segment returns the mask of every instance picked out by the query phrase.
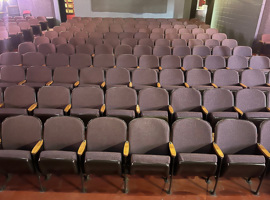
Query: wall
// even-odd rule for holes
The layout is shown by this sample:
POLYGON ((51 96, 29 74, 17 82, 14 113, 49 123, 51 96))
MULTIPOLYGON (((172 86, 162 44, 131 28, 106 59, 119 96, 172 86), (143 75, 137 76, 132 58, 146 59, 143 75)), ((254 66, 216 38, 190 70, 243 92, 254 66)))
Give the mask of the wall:
POLYGON ((21 13, 21 15, 24 10, 30 10, 33 16, 37 17, 38 16, 44 16, 51 17, 55 17, 54 6, 53 0, 18 0, 18 5, 21 13))
POLYGON ((133 13, 128 13, 108 12, 93 12, 91 8, 91 0, 76 0, 78 1, 74 1, 75 12, 76 16, 85 17, 121 17, 125 18, 129 17, 138 18, 172 18, 176 16, 180 18, 184 17, 184 7, 181 6, 185 4, 185 1, 190 1, 188 0, 168 0, 167 7, 167 12, 165 13, 139 13, 141 14, 133 13))
POLYGON ((262 7, 263 0, 232 0, 216 0, 215 2, 212 19, 211 27, 218 28, 220 32, 225 32, 228 36, 228 38, 232 38, 237 39, 240 45, 246 45, 251 46, 253 42, 261 10, 261 5, 262 7))

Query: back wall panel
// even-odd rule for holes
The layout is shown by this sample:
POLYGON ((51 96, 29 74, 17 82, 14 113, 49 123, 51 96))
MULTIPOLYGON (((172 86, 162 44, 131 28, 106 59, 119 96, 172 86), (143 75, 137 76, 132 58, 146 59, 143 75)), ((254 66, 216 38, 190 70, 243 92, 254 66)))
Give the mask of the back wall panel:
POLYGON ((92 11, 97 12, 109 12, 130 13, 166 13, 167 11, 167 0, 135 0, 137 1, 131 0, 92 0, 91 3, 92 11))

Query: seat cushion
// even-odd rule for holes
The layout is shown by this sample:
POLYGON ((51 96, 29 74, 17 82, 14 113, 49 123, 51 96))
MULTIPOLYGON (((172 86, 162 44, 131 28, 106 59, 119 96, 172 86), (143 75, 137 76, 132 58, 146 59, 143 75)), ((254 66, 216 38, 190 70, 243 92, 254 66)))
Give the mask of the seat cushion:
POLYGON ((39 83, 31 82, 27 82, 23 85, 26 85, 33 88, 40 88, 44 86, 45 86, 46 83, 39 83))
POLYGON ((238 118, 238 113, 236 112, 213 112, 208 115, 214 118, 238 118))
POLYGON ((140 89, 150 88, 154 86, 144 85, 138 84, 134 85, 133 83, 133 88, 136 90, 142 90, 140 89))
POLYGON ((27 115, 27 109, 21 108, 0 108, 0 115, 12 116, 13 115, 27 115))
POLYGON ((64 113, 63 114, 63 109, 59 109, 47 108, 38 108, 34 110, 34 115, 52 115, 50 116, 57 115, 55 116, 59 115, 63 115, 64 113))
POLYGON ((235 154, 233 155, 225 155, 224 164, 221 172, 221 176, 232 177, 248 177, 252 178, 254 177, 258 177, 264 172, 265 166, 265 159, 263 155, 243 155, 235 154))
POLYGON ((34 173, 34 167, 32 162, 31 153, 30 151, 24 150, 0 150, 0 169, 1 173, 34 173))
POLYGON ((177 112, 175 113, 175 117, 176 119, 181 118, 201 118, 202 120, 203 116, 202 112, 189 112, 185 111, 183 112, 177 112))
POLYGON ((113 110, 106 110, 106 115, 109 116, 117 116, 121 117, 122 116, 126 116, 132 118, 136 117, 135 116, 135 111, 133 110, 115 109, 111 109, 113 110))
POLYGON ((227 155, 225 159, 227 163, 234 164, 238 163, 249 164, 265 164, 265 157, 262 155, 239 155, 235 154, 237 155, 227 155))
POLYGON ((74 85, 73 84, 65 83, 59 83, 55 82, 50 86, 61 86, 65 87, 69 89, 73 89, 74 85))
POLYGON ((87 84, 81 83, 80 82, 79 87, 99 87, 100 89, 100 85, 96 84, 87 84))
POLYGON ((193 85, 195 86, 190 86, 193 88, 198 90, 202 90, 213 89, 214 87, 213 86, 205 85, 193 85))
POLYGON ((182 88, 184 88, 184 86, 174 86, 170 85, 172 86, 166 85, 162 85, 162 88, 167 89, 165 90, 171 91, 175 89, 182 88))
POLYGON ((106 89, 108 89, 114 87, 127 87, 127 85, 106 85, 106 89))
POLYGON ((97 174, 101 175, 110 174, 117 174, 121 175, 122 173, 122 169, 121 165, 122 161, 122 157, 121 153, 117 152, 86 152, 85 156, 84 169, 84 173, 89 174, 97 174))
POLYGON ((71 108, 70 113, 70 115, 74 115, 78 116, 83 115, 90 115, 98 117, 100 114, 99 109, 83 108, 71 108))
POLYGON ((243 114, 245 115, 245 117, 249 119, 250 118, 270 118, 270 112, 247 112, 243 114))
POLYGON ((227 89, 233 91, 237 91, 243 89, 243 87, 239 86, 220 86, 220 88, 227 89))
POLYGON ((40 154, 39 162, 39 167, 42 173, 45 174, 54 173, 61 174, 78 173, 77 160, 77 156, 76 152, 66 151, 58 151, 48 150, 46 151, 42 151, 40 154))
POLYGON ((212 176, 216 173, 217 167, 217 162, 218 160, 216 155, 214 154, 193 153, 192 153, 178 153, 177 157, 178 161, 178 164, 176 170, 176 174, 183 176, 203 176, 208 177, 212 176))
POLYGON ((141 114, 142 117, 151 117, 160 118, 165 120, 168 121, 168 112, 166 111, 159 110, 155 111, 142 111, 141 114))
POLYGON ((257 89, 263 91, 268 91, 269 92, 270 91, 270 87, 262 86, 256 86, 252 87, 249 88, 253 89, 257 89))
POLYGON ((162 155, 152 155, 136 154, 132 154, 131 157, 131 166, 130 173, 133 174, 137 174, 154 175, 158 175, 156 174, 163 175, 164 177, 168 177, 169 173, 170 160, 170 156, 162 155))
POLYGON ((0 88, 5 88, 11 86, 17 85, 17 83, 4 82, 0 82, 0 88))

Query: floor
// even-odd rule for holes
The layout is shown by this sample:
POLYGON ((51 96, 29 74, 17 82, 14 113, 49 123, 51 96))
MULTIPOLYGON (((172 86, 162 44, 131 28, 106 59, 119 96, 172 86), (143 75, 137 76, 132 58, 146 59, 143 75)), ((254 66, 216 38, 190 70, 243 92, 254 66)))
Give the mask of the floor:
MULTIPOLYGON (((221 178, 217 189, 216 196, 212 196, 206 191, 213 188, 214 180, 212 180, 208 186, 204 180, 197 177, 186 178, 178 178, 173 180, 172 194, 168 195, 164 190, 168 185, 165 184, 164 180, 158 177, 149 176, 144 178, 135 176, 129 177, 129 194, 123 194, 122 192, 123 182, 121 178, 116 176, 91 177, 86 183, 87 193, 80 193, 81 186, 79 176, 73 176, 69 175, 61 176, 52 176, 48 181, 42 180, 43 183, 46 188, 46 192, 39 192, 38 182, 36 177, 27 175, 21 176, 14 175, 4 191, 0 192, 0 200, 33 200, 31 199, 43 200, 47 199, 54 200, 60 200, 58 199, 69 200, 73 199, 88 200, 92 199, 99 200, 115 200, 113 199, 130 200, 136 199, 145 200, 180 200, 184 199, 209 200, 213 199, 226 200, 249 200, 253 199, 268 200, 270 199, 270 179, 264 181, 259 196, 253 195, 250 191, 251 187, 254 191, 258 183, 256 179, 252 180, 252 184, 248 184, 244 179, 238 178, 229 179, 221 178)), ((1 177, 0 182, 2 184, 5 178, 1 177)))

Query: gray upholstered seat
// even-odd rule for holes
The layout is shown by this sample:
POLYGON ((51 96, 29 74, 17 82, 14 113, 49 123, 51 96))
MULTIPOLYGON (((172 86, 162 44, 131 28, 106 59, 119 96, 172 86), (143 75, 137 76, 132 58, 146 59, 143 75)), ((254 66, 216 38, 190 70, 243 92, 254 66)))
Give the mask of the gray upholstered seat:
MULTIPOLYGON (((34 148, 37 143, 41 142, 42 138, 42 126, 41 121, 37 118, 30 116, 25 116, 22 115, 6 118, 2 124, 1 138, 2 140, 2 148, 0 151, 0 169, 1 173, 7 176, 9 174, 20 174, 18 175, 27 174, 34 174, 37 172, 37 168, 36 163, 38 159, 36 155, 40 150, 42 148, 37 148, 34 152, 34 148)), ((4 189, 6 185, 4 185, 2 189, 4 189)))
POLYGON ((213 77, 213 83, 219 87, 222 88, 227 89, 233 91, 237 91, 243 89, 243 88, 239 83, 239 76, 238 72, 234 70, 219 69, 215 71, 213 77))
POLYGON ((123 68, 111 68, 113 69, 108 69, 106 73, 106 85, 107 89, 111 87, 113 87, 128 86, 131 81, 130 78, 130 74, 128 70, 123 68))
POLYGON ((211 83, 211 74, 210 72, 203 69, 192 69, 186 73, 186 82, 189 86, 190 87, 194 88, 198 90, 204 90, 214 88, 211 83))
POLYGON ((139 90, 144 89, 142 88, 152 87, 156 87, 158 82, 158 78, 157 71, 156 71, 153 69, 137 69, 132 72, 132 84, 134 89, 139 90))
POLYGON ((75 87, 75 83, 79 80, 78 71, 76 68, 70 67, 58 67, 54 70, 53 79, 53 83, 50 85, 55 86, 61 86, 66 87, 70 89, 74 89, 72 88, 75 87))
POLYGON ((89 86, 104 87, 106 86, 101 84, 105 83, 104 71, 102 69, 96 68, 92 68, 92 67, 90 68, 84 68, 80 70, 80 83, 79 87, 89 86))
POLYGON ((160 80, 161 87, 169 91, 171 91, 178 88, 184 87, 184 73, 179 69, 165 69, 161 71, 160 74, 159 80, 160 80))

